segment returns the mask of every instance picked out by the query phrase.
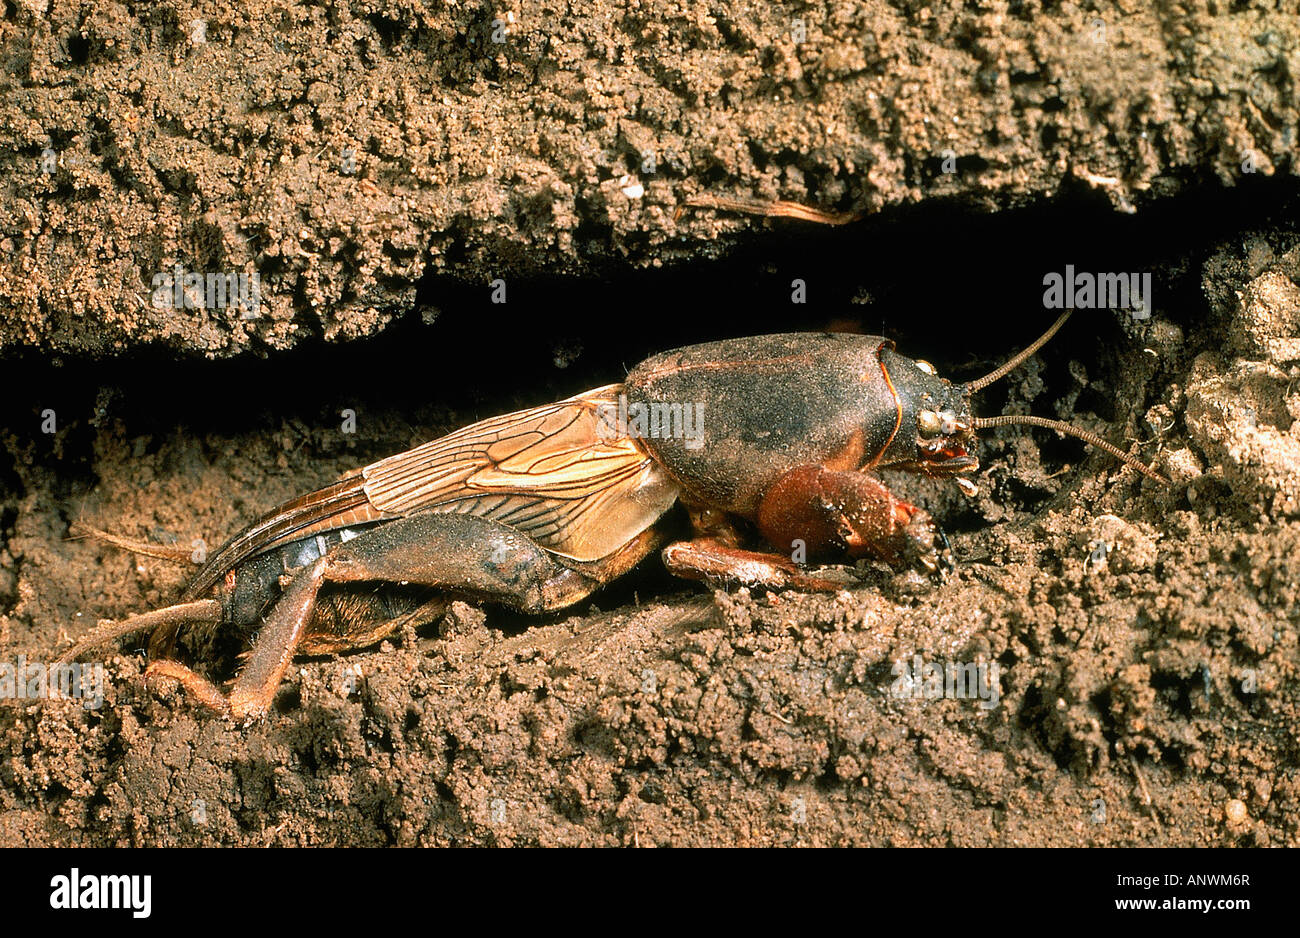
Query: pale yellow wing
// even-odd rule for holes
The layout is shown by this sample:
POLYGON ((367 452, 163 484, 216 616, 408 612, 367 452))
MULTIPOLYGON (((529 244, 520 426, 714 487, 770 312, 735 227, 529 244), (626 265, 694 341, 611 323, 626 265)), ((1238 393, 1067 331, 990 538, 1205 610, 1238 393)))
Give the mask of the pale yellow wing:
POLYGON ((608 433, 613 424, 601 407, 616 408, 620 385, 612 385, 555 403, 480 422, 406 452, 374 463, 362 470, 362 488, 372 508, 387 515, 405 515, 421 511, 458 511, 493 519, 511 525, 557 553, 579 560, 595 560, 610 554, 654 522, 677 499, 678 487, 636 440, 608 433))

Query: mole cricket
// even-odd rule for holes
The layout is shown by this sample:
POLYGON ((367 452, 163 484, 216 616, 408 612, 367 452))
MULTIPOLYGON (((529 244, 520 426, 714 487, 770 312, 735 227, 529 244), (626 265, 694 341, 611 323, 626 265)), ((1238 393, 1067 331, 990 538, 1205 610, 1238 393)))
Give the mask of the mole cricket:
MULTIPOLYGON (((111 641, 149 632, 147 680, 170 677, 201 703, 240 721, 264 717, 295 654, 330 654, 372 645, 401 628, 437 620, 455 599, 497 603, 525 613, 542 613, 574 604, 656 551, 674 575, 717 583, 816 591, 844 586, 791 559, 789 545, 800 543, 810 561, 876 560, 937 573, 952 567, 947 540, 926 511, 895 496, 873 472, 887 467, 955 481, 967 495, 975 494, 975 430, 1015 424, 1045 427, 1082 439, 1160 483, 1162 476, 1104 439, 1067 423, 1034 416, 975 417, 971 412, 972 395, 1013 370, 1045 344, 1068 319, 1068 311, 1042 336, 991 374, 960 385, 941 378, 927 362, 905 358, 885 337, 831 333, 792 333, 709 342, 655 355, 633 368, 624 381, 548 404, 481 421, 402 453, 380 460, 269 511, 210 556, 173 606, 97 626, 60 659, 65 663, 111 641), (179 631, 192 628, 233 628, 247 635, 251 648, 228 693, 174 657, 179 631), (687 510, 693 535, 672 542, 663 519, 676 502, 687 510), (657 414, 670 432, 645 433, 644 415, 657 414), (682 415, 694 416, 694 432, 674 432, 682 415)), ((85 533, 131 551, 171 560, 188 559, 188 552, 85 528, 85 533)))

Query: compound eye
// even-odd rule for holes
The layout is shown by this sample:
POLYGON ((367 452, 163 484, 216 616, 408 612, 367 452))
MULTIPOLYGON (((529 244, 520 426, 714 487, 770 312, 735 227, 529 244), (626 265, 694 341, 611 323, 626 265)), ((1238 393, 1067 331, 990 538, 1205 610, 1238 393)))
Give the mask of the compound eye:
POLYGON ((939 414, 931 410, 921 410, 918 415, 918 424, 921 434, 928 437, 938 435, 941 431, 942 425, 942 421, 939 414))
POLYGON ((930 375, 935 375, 937 374, 936 370, 932 364, 924 360, 916 360, 916 366, 924 372, 930 375))

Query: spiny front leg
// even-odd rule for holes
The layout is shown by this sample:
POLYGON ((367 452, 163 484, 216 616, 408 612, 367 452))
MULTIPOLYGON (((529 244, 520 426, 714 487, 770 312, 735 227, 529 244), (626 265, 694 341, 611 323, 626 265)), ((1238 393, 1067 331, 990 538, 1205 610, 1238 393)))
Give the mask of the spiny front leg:
POLYGON ((771 544, 781 549, 801 541, 810 559, 873 557, 895 566, 920 566, 932 573, 952 568, 947 542, 926 511, 895 497, 879 479, 864 473, 831 470, 811 464, 789 471, 764 496, 757 518, 760 531, 771 544))
POLYGON ((734 584, 772 589, 792 588, 808 591, 832 591, 844 588, 847 582, 805 573, 789 556, 743 549, 743 539, 735 518, 708 505, 683 501, 691 520, 692 538, 670 544, 662 552, 662 559, 667 569, 676 576, 713 584, 734 584))

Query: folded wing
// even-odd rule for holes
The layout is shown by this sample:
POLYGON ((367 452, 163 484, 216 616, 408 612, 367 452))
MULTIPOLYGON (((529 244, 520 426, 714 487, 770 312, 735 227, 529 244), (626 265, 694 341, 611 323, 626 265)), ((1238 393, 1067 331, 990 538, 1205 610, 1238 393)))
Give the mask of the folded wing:
POLYGON ((559 402, 485 420, 345 476, 337 482, 281 506, 236 536, 211 558, 185 592, 188 597, 202 595, 224 575, 246 559, 289 542, 339 528, 359 526, 425 511, 467 513, 507 523, 554 552, 581 561, 597 560, 612 553, 655 521, 676 499, 679 488, 636 440, 608 432, 611 422, 601 408, 616 408, 621 385, 610 385, 559 402))

